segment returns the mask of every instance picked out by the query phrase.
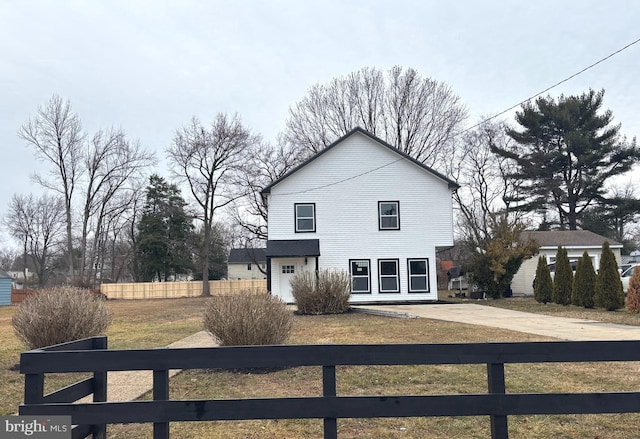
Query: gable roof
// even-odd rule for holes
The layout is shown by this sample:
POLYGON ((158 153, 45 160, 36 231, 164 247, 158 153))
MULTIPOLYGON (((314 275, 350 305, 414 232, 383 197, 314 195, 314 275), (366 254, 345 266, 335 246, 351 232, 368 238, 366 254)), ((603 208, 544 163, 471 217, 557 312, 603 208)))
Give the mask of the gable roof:
POLYGON ((560 245, 567 248, 572 247, 601 247, 604 241, 608 241, 611 248, 622 248, 622 244, 587 230, 566 230, 564 231, 526 231, 522 233, 523 237, 527 237, 533 239, 539 244, 541 248, 556 248, 560 245))
POLYGON ((408 160, 421 168, 447 183, 450 189, 456 189, 460 186, 454 181, 444 175, 425 165, 423 163, 394 147, 388 143, 360 127, 356 127, 346 134, 322 150, 312 156, 308 159, 267 186, 261 192, 263 195, 271 192, 271 188, 298 171, 339 144, 347 138, 357 133, 361 134, 376 142, 382 146, 387 148, 393 152, 408 160))
POLYGON ((2 270, 0 270, 0 279, 11 279, 11 277, 6 271, 2 270))
POLYGON ((228 259, 228 263, 262 263, 266 262, 265 248, 235 248, 230 250, 230 253, 228 259))

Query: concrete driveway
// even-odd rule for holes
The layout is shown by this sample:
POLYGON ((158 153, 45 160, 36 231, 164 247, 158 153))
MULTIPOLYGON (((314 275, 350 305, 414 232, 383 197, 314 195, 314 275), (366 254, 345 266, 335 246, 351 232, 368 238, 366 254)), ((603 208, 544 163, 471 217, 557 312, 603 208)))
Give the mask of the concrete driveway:
POLYGON ((407 317, 418 317, 492 327, 551 337, 566 340, 580 341, 599 340, 640 340, 640 327, 605 323, 590 320, 556 317, 510 310, 475 304, 412 304, 408 305, 357 305, 353 308, 366 312, 407 317))

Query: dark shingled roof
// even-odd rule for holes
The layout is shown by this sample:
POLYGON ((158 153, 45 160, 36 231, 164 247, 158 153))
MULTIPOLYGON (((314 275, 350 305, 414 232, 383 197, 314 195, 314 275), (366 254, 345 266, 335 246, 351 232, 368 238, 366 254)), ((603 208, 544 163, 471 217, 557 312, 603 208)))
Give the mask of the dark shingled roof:
POLYGON ((319 157, 333 148, 347 138, 355 133, 359 133, 367 137, 392 151, 418 166, 426 171, 443 180, 447 183, 450 189, 456 189, 460 186, 454 181, 442 174, 427 166, 405 153, 396 148, 383 140, 360 127, 356 127, 330 145, 308 159, 301 164, 290 171, 264 188, 261 192, 263 195, 271 192, 271 188, 319 157))
POLYGON ((601 247, 605 240, 609 242, 610 247, 617 248, 621 248, 622 244, 587 230, 569 230, 567 231, 526 231, 522 233, 522 238, 532 238, 542 247, 556 247, 560 245, 564 247, 601 247))
POLYGON ((9 278, 11 278, 11 276, 6 272, 2 270, 0 270, 0 278, 4 279, 9 278))
POLYGON ((265 248, 238 248, 236 249, 231 249, 229 254, 228 263, 262 263, 266 262, 265 248))
POLYGON ((267 244, 266 256, 274 258, 291 257, 320 256, 319 243, 319 239, 308 239, 306 240, 269 240, 267 244))

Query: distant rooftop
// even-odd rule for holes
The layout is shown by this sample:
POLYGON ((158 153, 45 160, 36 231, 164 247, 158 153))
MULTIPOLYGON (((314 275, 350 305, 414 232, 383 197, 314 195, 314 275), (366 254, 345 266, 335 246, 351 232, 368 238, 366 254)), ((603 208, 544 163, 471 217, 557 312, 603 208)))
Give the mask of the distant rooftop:
POLYGON ((610 247, 617 248, 621 248, 622 244, 618 242, 587 230, 567 230, 565 231, 526 231, 521 234, 523 238, 529 237, 533 239, 542 247, 555 247, 559 246, 568 247, 600 247, 605 241, 609 242, 610 247))
POLYGON ((228 263, 265 263, 266 261, 265 248, 234 248, 236 249, 231 249, 228 260, 228 263))

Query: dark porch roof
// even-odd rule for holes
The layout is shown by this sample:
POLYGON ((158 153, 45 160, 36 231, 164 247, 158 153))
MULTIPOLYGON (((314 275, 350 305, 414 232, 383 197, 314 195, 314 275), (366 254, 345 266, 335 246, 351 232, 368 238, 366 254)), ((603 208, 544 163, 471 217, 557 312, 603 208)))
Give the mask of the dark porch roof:
POLYGON ((266 256, 272 258, 320 256, 319 243, 319 239, 308 239, 304 240, 271 240, 267 241, 266 256))

